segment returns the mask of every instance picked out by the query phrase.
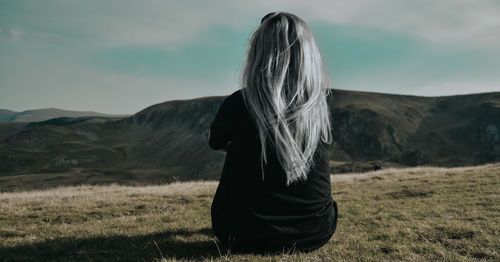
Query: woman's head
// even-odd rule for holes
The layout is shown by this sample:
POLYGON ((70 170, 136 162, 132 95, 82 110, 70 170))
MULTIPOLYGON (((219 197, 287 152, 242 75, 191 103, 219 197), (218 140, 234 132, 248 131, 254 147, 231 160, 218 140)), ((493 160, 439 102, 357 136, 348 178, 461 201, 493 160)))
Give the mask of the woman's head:
POLYGON ((313 34, 302 19, 292 14, 283 12, 274 12, 263 17, 260 24, 251 37, 245 65, 242 74, 243 97, 249 111, 256 121, 262 146, 262 159, 267 163, 266 147, 270 142, 276 153, 278 159, 287 174, 287 184, 306 178, 312 163, 314 153, 320 141, 331 142, 330 122, 326 95, 329 89, 329 79, 313 34))

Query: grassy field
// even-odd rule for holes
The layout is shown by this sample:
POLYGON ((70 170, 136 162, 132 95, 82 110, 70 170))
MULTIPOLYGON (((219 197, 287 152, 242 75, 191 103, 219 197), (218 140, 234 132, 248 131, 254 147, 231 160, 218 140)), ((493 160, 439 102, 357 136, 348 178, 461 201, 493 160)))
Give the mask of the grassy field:
POLYGON ((210 227, 210 205, 218 182, 194 182, 142 187, 108 186, 87 186, 58 188, 41 191, 0 193, 0 261, 73 261, 114 260, 129 261, 211 260, 316 261, 477 261, 481 260, 500 261, 500 163, 476 167, 448 168, 421 167, 405 169, 390 169, 360 174, 332 175, 332 193, 339 206, 339 218, 337 231, 327 245, 312 253, 272 256, 232 255, 228 250, 219 250, 210 227))

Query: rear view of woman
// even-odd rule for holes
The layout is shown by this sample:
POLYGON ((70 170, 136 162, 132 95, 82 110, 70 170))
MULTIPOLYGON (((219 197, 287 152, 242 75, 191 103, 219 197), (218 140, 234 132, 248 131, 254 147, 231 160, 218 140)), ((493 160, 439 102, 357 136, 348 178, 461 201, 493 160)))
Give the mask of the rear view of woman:
POLYGON ((327 243, 335 231, 337 222, 337 203, 332 199, 327 149, 332 140, 327 99, 329 85, 328 78, 318 47, 310 30, 303 20, 292 14, 283 12, 274 12, 263 17, 260 25, 252 35, 242 76, 242 88, 229 96, 222 103, 210 128, 209 146, 213 149, 227 151, 221 178, 212 205, 212 225, 214 233, 223 245, 234 253, 245 252, 259 253, 301 251, 307 252, 317 249, 327 243))

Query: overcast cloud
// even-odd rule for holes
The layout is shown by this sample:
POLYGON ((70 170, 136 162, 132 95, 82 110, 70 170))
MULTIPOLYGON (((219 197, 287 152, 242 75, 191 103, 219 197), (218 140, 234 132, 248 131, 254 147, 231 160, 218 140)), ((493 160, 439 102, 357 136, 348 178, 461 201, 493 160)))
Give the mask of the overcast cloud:
POLYGON ((227 95, 238 88, 238 72, 242 63, 249 35, 265 13, 279 10, 293 12, 308 22, 317 37, 336 88, 356 90, 423 95, 446 95, 493 91, 500 91, 500 33, 500 1, 442 0, 438 1, 370 0, 346 1, 225 1, 110 1, 0 0, 0 107, 17 111, 34 108, 57 107, 73 110, 91 110, 109 113, 134 113, 152 104, 169 100, 215 95, 227 95))

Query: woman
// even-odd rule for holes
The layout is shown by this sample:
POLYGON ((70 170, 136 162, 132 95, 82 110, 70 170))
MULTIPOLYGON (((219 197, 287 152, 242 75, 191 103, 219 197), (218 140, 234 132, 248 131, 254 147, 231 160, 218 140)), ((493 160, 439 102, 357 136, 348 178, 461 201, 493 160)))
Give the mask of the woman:
POLYGON ((223 101, 210 128, 209 146, 213 149, 227 151, 221 178, 212 205, 212 225, 214 233, 221 243, 232 252, 266 253, 270 252, 311 251, 323 246, 333 235, 337 222, 337 203, 332 199, 327 149, 332 140, 327 100, 328 78, 315 39, 303 20, 292 14, 283 12, 275 12, 265 16, 251 38, 242 77, 242 88, 232 94, 223 101))

